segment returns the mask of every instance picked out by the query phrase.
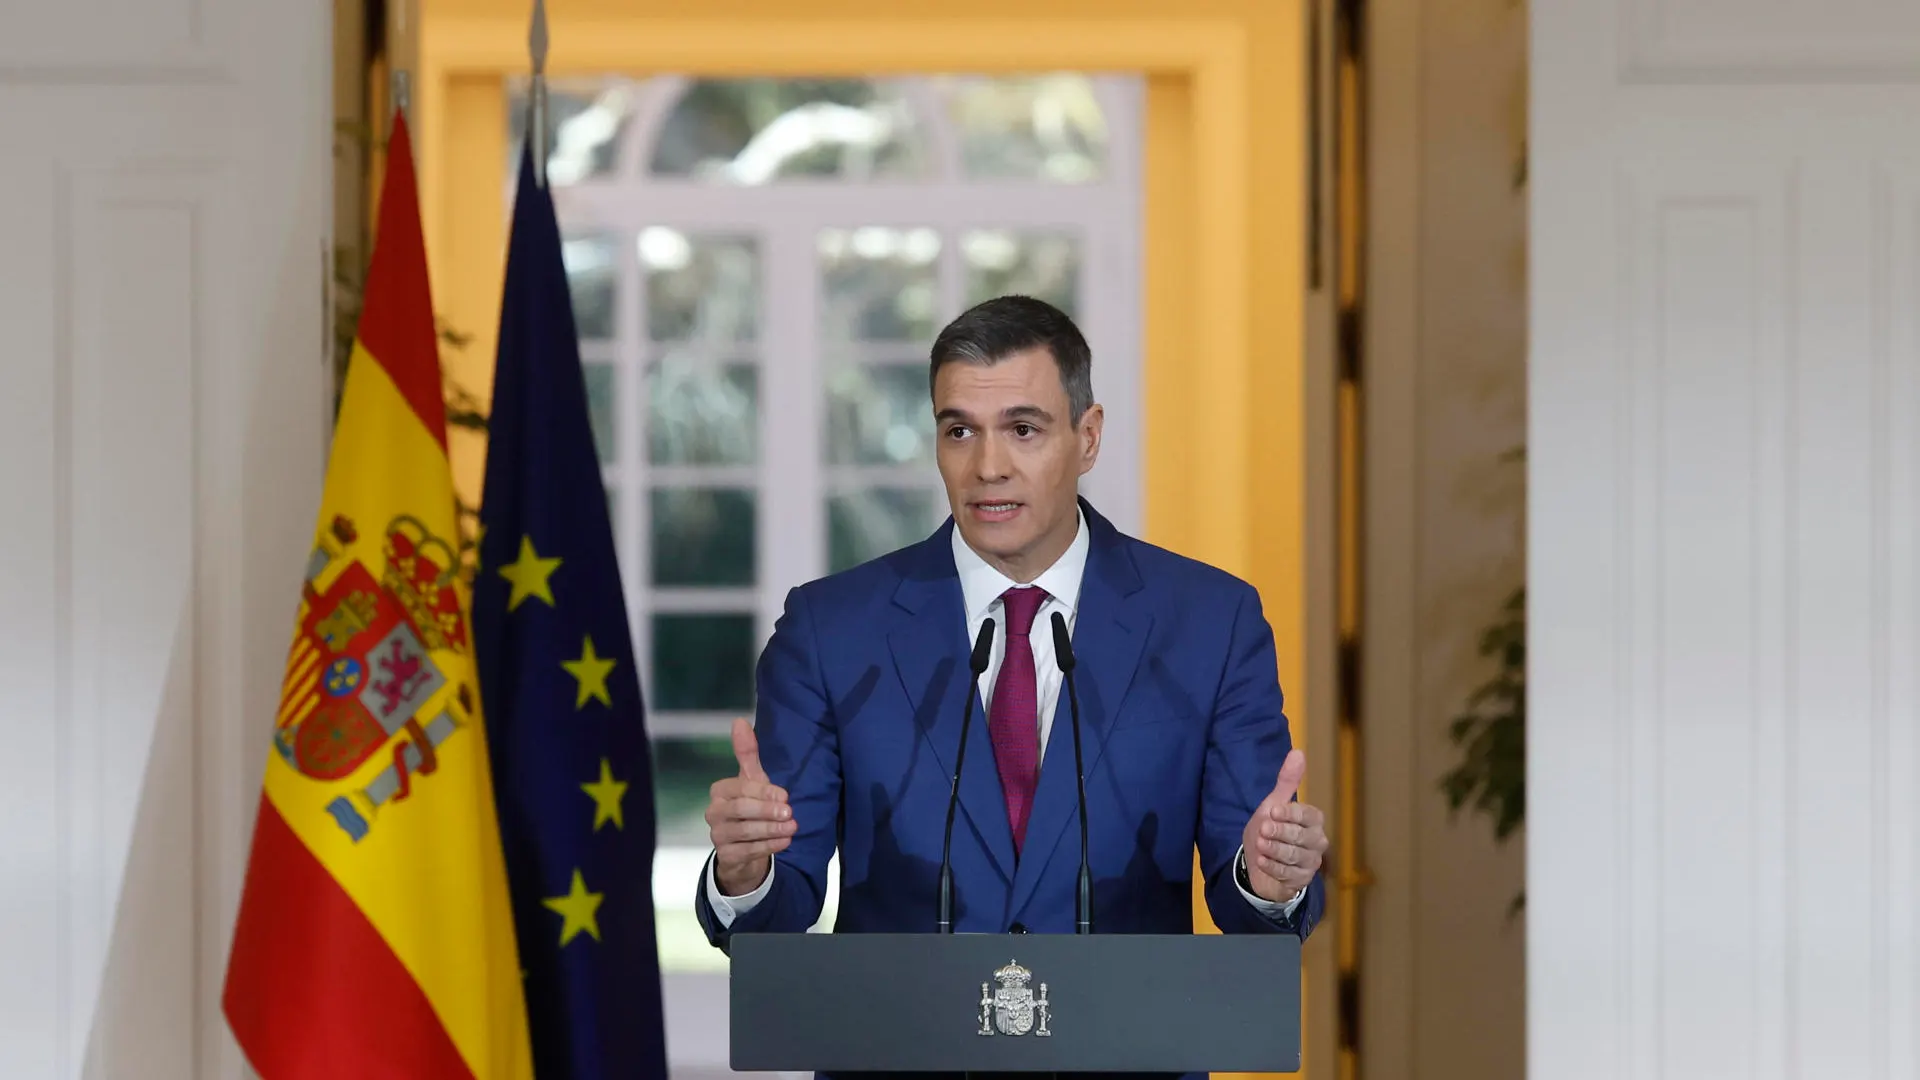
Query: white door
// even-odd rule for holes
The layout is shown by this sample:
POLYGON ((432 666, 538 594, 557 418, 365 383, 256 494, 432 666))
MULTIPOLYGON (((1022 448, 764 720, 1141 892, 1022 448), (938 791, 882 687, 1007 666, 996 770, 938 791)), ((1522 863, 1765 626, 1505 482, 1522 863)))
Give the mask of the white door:
POLYGON ((1920 441, 1920 7, 1911 0, 1542 0, 1534 5, 1530 430, 1529 1058, 1533 1077, 1890 1078, 1920 1075, 1915 1039, 1920 927, 1920 694, 1920 441))
POLYGON ((303 554, 310 545, 324 446, 324 267, 331 103, 329 6, 297 0, 16 0, 0 16, 0 356, 0 883, 0 1076, 19 1079, 239 1077, 241 1070, 216 1005, 303 554))

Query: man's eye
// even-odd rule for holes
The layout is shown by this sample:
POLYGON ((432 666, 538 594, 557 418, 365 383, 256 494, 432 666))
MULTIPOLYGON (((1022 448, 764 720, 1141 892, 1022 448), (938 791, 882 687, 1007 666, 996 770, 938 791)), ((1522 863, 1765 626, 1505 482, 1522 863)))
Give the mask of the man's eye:
POLYGON ((1035 430, 1030 424, 1021 423, 1015 425, 1013 430, 1017 436, 1024 438, 1033 434, 1035 430))
POLYGON ((951 439, 959 439, 970 433, 967 428, 956 425, 947 429, 946 436, 951 439))

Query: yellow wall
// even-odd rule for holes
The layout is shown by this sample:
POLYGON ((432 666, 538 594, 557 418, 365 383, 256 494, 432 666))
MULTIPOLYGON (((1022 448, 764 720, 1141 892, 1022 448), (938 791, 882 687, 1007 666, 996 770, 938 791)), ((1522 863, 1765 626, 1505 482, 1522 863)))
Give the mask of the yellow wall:
MULTIPOLYGON (((891 71, 1111 70, 1145 73, 1148 79, 1145 244, 1145 538, 1243 576, 1259 589, 1276 634, 1280 672, 1297 743, 1308 746, 1309 720, 1324 690, 1310 683, 1307 657, 1310 622, 1304 248, 1305 33, 1300 6, 1281 0, 782 0, 572 0, 550 6, 550 72, 612 70, 709 74, 876 74, 891 71)), ((457 378, 484 398, 488 394, 506 230, 500 179, 506 155, 503 74, 525 72, 526 0, 421 0, 421 69, 416 91, 425 227, 437 304, 453 324, 475 335, 465 354, 448 356, 457 378)), ((463 495, 477 498, 483 448, 469 440, 453 447, 463 495)))

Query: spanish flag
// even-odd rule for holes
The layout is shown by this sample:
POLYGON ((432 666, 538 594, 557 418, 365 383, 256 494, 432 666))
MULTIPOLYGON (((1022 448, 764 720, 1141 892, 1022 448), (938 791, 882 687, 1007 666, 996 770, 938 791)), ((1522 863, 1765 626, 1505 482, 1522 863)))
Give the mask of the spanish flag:
POLYGON ((242 1048, 262 1080, 520 1080, 532 1075, 526 1012, 458 553, 458 521, 447 451, 441 378, 409 136, 403 117, 396 117, 356 344, 347 373, 313 546, 305 573, 225 985, 223 1009, 242 1048))

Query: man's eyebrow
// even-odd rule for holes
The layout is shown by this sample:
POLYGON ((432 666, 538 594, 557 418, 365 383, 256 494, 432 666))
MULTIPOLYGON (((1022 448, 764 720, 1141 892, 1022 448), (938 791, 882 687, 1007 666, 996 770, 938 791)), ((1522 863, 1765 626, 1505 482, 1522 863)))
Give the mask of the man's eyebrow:
POLYGON ((1016 406, 1003 410, 1003 418, 1009 420, 1016 420, 1031 419, 1049 422, 1053 420, 1052 414, 1037 405, 1029 404, 1016 406))

